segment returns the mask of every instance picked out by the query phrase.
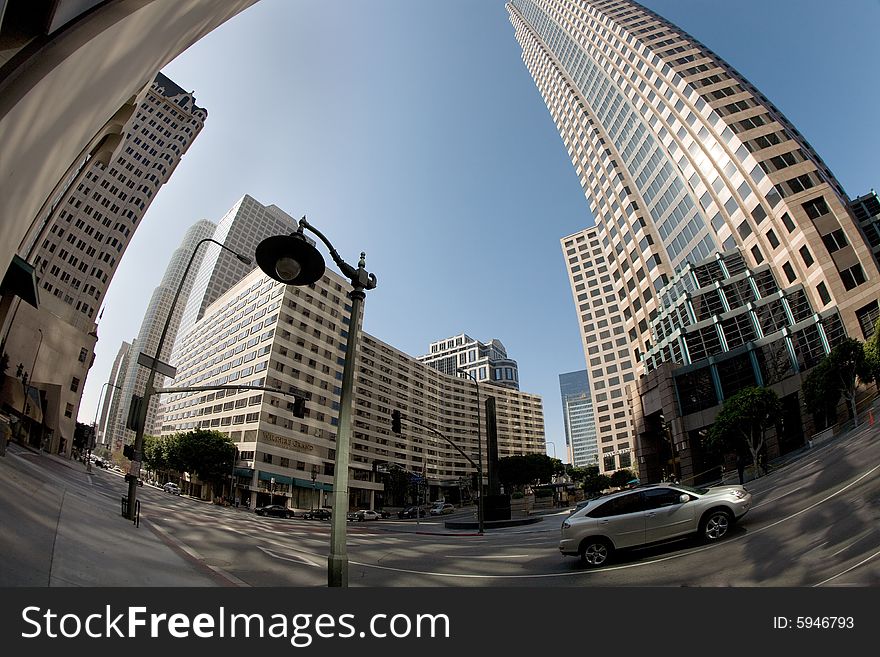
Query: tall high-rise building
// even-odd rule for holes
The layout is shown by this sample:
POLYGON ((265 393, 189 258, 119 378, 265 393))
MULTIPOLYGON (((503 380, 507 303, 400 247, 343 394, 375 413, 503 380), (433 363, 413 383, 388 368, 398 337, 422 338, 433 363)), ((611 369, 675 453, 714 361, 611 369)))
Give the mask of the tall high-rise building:
MULTIPOLYGON (((583 370, 559 375, 560 389, 562 400, 564 424, 570 463, 577 467, 592 465, 598 465, 598 448, 596 438, 596 428, 587 370, 583 370)), ((630 467, 625 457, 620 467, 630 467)))
POLYGON ((131 343, 123 342, 120 347, 114 360, 108 380, 105 384, 106 388, 103 392, 104 396, 101 407, 100 416, 96 430, 96 443, 109 448, 110 444, 107 432, 107 425, 114 403, 119 404, 117 396, 122 388, 122 383, 127 366, 131 343))
POLYGON ((123 254, 157 192, 165 184, 196 137, 200 134, 207 116, 206 110, 196 105, 194 96, 160 73, 153 80, 125 125, 124 138, 113 159, 94 158, 84 160, 58 187, 50 205, 46 207, 20 250, 23 258, 34 265, 40 293, 39 309, 20 303, 7 321, 8 335, 3 342, 11 361, 30 363, 36 357, 31 383, 44 391, 52 387, 58 391, 45 414, 46 421, 33 440, 39 440, 51 431, 48 450, 70 454, 80 399, 97 340, 98 311, 123 254), (33 337, 40 332, 43 338, 36 356, 33 337))
MULTIPOLYGON (((308 287, 288 286, 275 282, 257 268, 210 304, 188 333, 180 335, 175 386, 265 386, 270 390, 236 389, 169 393, 164 397, 163 435, 198 428, 215 429, 231 437, 240 452, 235 471, 235 496, 257 505, 281 498, 294 507, 307 508, 325 503, 324 493, 332 489, 345 346, 350 320, 349 283, 328 269, 320 280, 308 287), (293 400, 286 392, 307 398, 303 417, 296 415, 293 400)), ((360 332, 352 404, 350 504, 363 508, 381 504, 402 504, 405 491, 387 491, 383 474, 393 465, 410 474, 426 472, 433 500, 440 496, 455 499, 469 488, 475 469, 452 445, 410 419, 437 430, 475 459, 479 452, 487 460, 485 401, 495 398, 499 457, 545 452, 542 398, 503 386, 477 386, 468 378, 444 374, 364 332, 360 332), (391 412, 396 409, 403 413, 402 434, 392 433, 391 412)))
POLYGON ((880 272, 848 208, 844 191, 809 143, 764 95, 705 46, 653 12, 630 0, 513 0, 506 5, 526 62, 572 159, 595 220, 595 228, 562 239, 574 295, 591 294, 591 310, 578 306, 584 346, 598 347, 596 354, 586 353, 602 453, 619 452, 619 443, 633 441, 632 417, 616 422, 599 408, 628 398, 633 386, 622 378, 636 369, 651 346, 650 324, 660 313, 658 294, 680 268, 716 253, 739 249, 752 267, 767 263, 782 285, 802 285, 810 305, 818 311, 836 307, 847 334, 859 336, 861 322, 880 294, 880 272), (585 272, 597 273, 596 285, 590 290, 585 272))
POLYGON ((192 288, 185 305, 179 327, 180 336, 184 334, 203 316, 204 309, 256 267, 253 260, 256 247, 264 238, 280 234, 289 234, 297 230, 298 222, 275 205, 264 206, 249 195, 243 195, 218 223, 212 238, 235 252, 251 259, 251 264, 244 263, 227 250, 214 243, 208 243, 204 248, 205 252, 200 266, 196 271, 192 288))
POLYGON ((435 369, 446 374, 455 376, 460 369, 474 377, 478 381, 482 381, 519 390, 518 367, 516 361, 509 358, 503 344, 498 339, 493 339, 488 343, 483 343, 463 334, 433 342, 429 345, 430 353, 419 357, 418 360, 435 369))
MULTIPOLYGON (((201 240, 211 237, 217 226, 210 221, 202 220, 190 227, 178 247, 172 255, 159 286, 155 288, 141 325, 137 338, 132 343, 132 356, 128 359, 126 369, 120 369, 118 399, 111 407, 105 430, 106 440, 114 450, 121 450, 123 444, 132 442, 135 434, 126 426, 132 395, 143 396, 149 371, 136 362, 140 352, 168 363, 182 313, 182 304, 178 303, 168 321, 168 315, 179 288, 181 299, 186 299, 191 289, 193 281, 192 277, 182 278, 192 257, 191 271, 197 270, 204 255, 204 248, 195 249, 201 240), (169 321, 162 353, 155 353, 166 322, 169 321)), ((148 434, 153 434, 158 400, 154 395, 148 406, 145 429, 148 434)), ((155 384, 158 388, 163 384, 165 378, 158 374, 155 384)))

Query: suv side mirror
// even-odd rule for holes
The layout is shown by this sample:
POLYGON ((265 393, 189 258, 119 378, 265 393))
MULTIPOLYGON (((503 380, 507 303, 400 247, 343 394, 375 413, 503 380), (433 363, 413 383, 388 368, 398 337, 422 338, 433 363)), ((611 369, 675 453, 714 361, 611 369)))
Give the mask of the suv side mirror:
POLYGON ((679 499, 680 503, 685 503, 689 501, 690 500, 690 496, 686 494, 681 494, 680 498, 679 499))

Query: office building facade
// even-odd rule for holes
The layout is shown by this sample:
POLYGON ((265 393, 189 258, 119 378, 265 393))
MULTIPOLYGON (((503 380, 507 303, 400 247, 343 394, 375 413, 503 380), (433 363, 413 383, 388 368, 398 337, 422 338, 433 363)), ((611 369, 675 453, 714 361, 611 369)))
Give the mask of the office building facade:
MULTIPOLYGON (((132 354, 119 374, 120 386, 118 397, 113 405, 107 419, 105 431, 108 443, 114 451, 120 451, 123 445, 134 442, 135 433, 126 427, 132 395, 143 396, 149 370, 137 363, 138 354, 142 353, 168 363, 183 309, 179 302, 169 320, 172 303, 178 291, 182 300, 188 297, 193 281, 192 277, 182 278, 189 264, 191 271, 198 268, 204 255, 204 248, 195 249, 201 241, 212 236, 217 226, 210 221, 201 220, 189 228, 177 249, 173 253, 159 286, 153 292, 136 339, 131 343, 132 354), (158 344, 164 329, 166 334, 161 355, 157 352, 158 344)), ((145 425, 145 433, 154 434, 158 400, 154 395, 149 402, 145 425)), ((154 383, 158 387, 164 383, 164 377, 158 374, 154 383)))
POLYGON ((496 338, 487 343, 483 343, 463 334, 442 340, 432 342, 429 347, 431 353, 418 357, 418 360, 435 369, 449 375, 456 375, 460 369, 473 377, 478 381, 519 390, 518 366, 515 360, 509 358, 503 344, 496 338))
MULTIPOLYGON (((217 224, 212 238, 235 252, 253 260, 256 247, 263 239, 274 235, 289 234, 297 230, 298 224, 295 219, 274 205, 265 206, 249 195, 243 195, 217 224)), ((192 325, 201 318, 206 308, 253 269, 256 265, 243 263, 227 250, 214 243, 208 243, 203 247, 205 251, 200 266, 191 273, 195 277, 181 317, 179 330, 181 334, 186 333, 192 325)))
POLYGON ((125 137, 112 160, 85 159, 60 185, 52 201, 41 216, 38 225, 22 246, 22 257, 34 265, 40 293, 39 309, 22 303, 15 306, 7 323, 7 335, 4 346, 12 361, 29 362, 35 347, 33 337, 39 333, 43 336, 31 379, 34 386, 58 390, 57 402, 44 410, 44 432, 49 434, 48 450, 70 454, 73 433, 85 380, 94 357, 99 308, 127 246, 159 189, 165 184, 195 138, 200 134, 207 116, 206 110, 196 105, 194 96, 159 72, 146 92, 123 130, 125 137))
POLYGON ((132 344, 124 341, 121 345, 114 360, 108 380, 103 385, 103 398, 98 400, 101 405, 100 416, 96 429, 96 444, 109 449, 111 444, 108 432, 108 420, 114 412, 114 404, 118 405, 120 401, 117 396, 121 390, 128 364, 128 358, 132 344))
MULTIPOLYGON (((167 393, 164 398, 163 435, 199 428, 215 429, 230 436, 239 450, 234 495, 252 505, 274 501, 305 509, 326 503, 332 486, 345 344, 350 320, 349 283, 328 270, 322 279, 308 287, 285 286, 270 279, 256 269, 205 309, 204 316, 179 341, 178 374, 172 386, 251 385, 271 387, 271 391, 231 390, 167 393), (305 417, 294 416, 292 394, 307 398, 305 417)), ((506 387, 477 385, 470 379, 442 373, 361 331, 354 387, 351 448, 350 506, 371 508, 387 503, 383 472, 396 465, 409 474, 426 473, 434 497, 457 496, 463 487, 469 487, 474 468, 453 446, 410 420, 414 419, 439 431, 476 460, 479 435, 482 439, 482 457, 486 461, 485 411, 477 406, 491 396, 496 400, 499 456, 545 452, 541 398, 506 387), (391 432, 391 411, 397 409, 404 415, 401 436, 391 432)))
POLYGON ((602 364, 589 368, 601 447, 613 453, 624 435, 634 435, 631 417, 609 433, 597 408, 605 400, 628 398, 634 386, 621 375, 639 369, 642 357, 652 346, 649 327, 661 310, 659 294, 676 272, 715 253, 739 249, 752 267, 767 264, 782 285, 802 285, 810 305, 818 311, 836 307, 847 334, 859 335, 860 321, 880 294, 880 272, 848 208, 844 191, 809 143, 763 94, 706 47, 658 15, 630 0, 513 0, 506 5, 524 58, 569 152, 596 222, 594 229, 562 239, 574 296, 587 288, 584 268, 603 268, 596 297, 612 315, 604 332, 592 311, 579 311, 584 345, 602 345, 602 364), (615 351, 620 338, 629 342, 628 356, 605 362, 606 346, 615 351))
POLYGON ((588 371, 583 370, 559 375, 560 388, 569 462, 576 467, 598 466, 599 455, 596 434, 594 410, 590 392, 588 371))

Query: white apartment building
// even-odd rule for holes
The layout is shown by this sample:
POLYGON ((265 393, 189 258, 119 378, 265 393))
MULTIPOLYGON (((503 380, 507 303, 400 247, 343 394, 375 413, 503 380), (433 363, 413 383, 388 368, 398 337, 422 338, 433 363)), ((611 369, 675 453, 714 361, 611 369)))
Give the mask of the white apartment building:
MULTIPOLYGON (((332 486, 342 373, 350 309, 347 281, 329 271, 315 284, 305 287, 285 286, 254 270, 205 309, 203 317, 180 339, 177 360, 178 376, 171 386, 260 385, 279 391, 233 390, 165 394, 162 435, 203 427, 229 434, 240 452, 235 469, 235 495, 253 506, 283 497, 291 507, 308 508, 325 503, 332 486), (293 399, 285 391, 307 397, 305 418, 293 415, 293 399)), ((449 443, 409 421, 410 417, 436 429, 475 458, 478 452, 477 437, 482 436, 482 456, 486 462, 485 412, 478 410, 477 387, 471 379, 445 375, 367 334, 361 332, 354 389, 351 450, 350 506, 369 507, 385 504, 381 471, 395 463, 410 473, 427 472, 433 494, 458 487, 476 471, 449 443), (391 432, 391 411, 400 409, 405 419, 400 437, 391 432)), ((499 456, 545 452, 542 402, 538 396, 503 387, 478 386, 482 405, 490 395, 496 399, 499 456)))

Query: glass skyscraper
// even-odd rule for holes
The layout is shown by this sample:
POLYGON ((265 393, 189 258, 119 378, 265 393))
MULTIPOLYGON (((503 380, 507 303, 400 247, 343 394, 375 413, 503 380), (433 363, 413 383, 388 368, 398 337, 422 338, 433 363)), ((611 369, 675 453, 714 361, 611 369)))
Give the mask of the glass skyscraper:
POLYGON ((586 370, 582 370, 559 375, 566 439, 570 462, 577 467, 598 464, 598 452, 593 407, 589 386, 588 374, 586 370))
MULTIPOLYGON (((513 0, 506 5, 524 58, 572 159, 595 220, 595 226, 562 239, 587 362, 601 455, 614 455, 631 448, 635 439, 628 401, 635 392, 634 380, 643 370, 643 355, 652 349, 650 327, 661 311, 660 292, 679 271, 719 252, 740 251, 749 267, 768 266, 782 286, 800 285, 815 312, 836 310, 847 334, 861 338, 866 315, 874 312, 880 291, 880 271, 849 209, 846 193, 803 136, 762 93, 705 46, 653 12, 630 0, 513 0)), ((603 471, 623 467, 617 460, 602 458, 603 471)))

